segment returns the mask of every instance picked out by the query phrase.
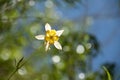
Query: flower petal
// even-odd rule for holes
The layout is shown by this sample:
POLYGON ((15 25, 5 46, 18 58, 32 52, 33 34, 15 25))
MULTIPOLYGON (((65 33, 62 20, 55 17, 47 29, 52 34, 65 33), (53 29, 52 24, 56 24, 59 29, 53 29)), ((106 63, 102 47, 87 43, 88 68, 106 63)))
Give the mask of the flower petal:
POLYGON ((45 29, 46 31, 51 30, 51 26, 47 23, 46 22, 45 29))
POLYGON ((65 31, 63 30, 59 30, 57 31, 56 32, 57 36, 61 36, 61 34, 65 31))
POLYGON ((62 50, 62 48, 61 44, 57 41, 56 42, 55 40, 54 45, 57 49, 62 50))
POLYGON ((39 40, 44 40, 45 36, 43 35, 38 35, 34 37, 39 40))
POLYGON ((49 45, 49 42, 47 42, 45 47, 45 51, 48 51, 49 47, 50 43, 49 45))

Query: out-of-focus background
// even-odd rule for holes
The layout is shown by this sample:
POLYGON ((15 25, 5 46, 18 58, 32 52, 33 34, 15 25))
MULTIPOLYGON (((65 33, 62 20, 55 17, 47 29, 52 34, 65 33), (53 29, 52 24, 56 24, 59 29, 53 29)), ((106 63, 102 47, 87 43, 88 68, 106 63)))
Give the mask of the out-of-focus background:
POLYGON ((120 28, 120 0, 0 0, 0 80, 6 80, 10 75, 16 68, 18 64, 20 65, 25 62, 25 64, 19 69, 17 71, 11 78, 11 80, 107 80, 107 76, 105 72, 101 66, 105 66, 109 71, 112 77, 112 80, 120 80, 120 64, 119 60, 120 56, 120 28), (46 23, 50 24, 52 28, 58 30, 63 29, 64 31, 63 35, 61 36, 59 41, 63 48, 62 52, 58 50, 52 45, 51 48, 48 52, 45 52, 44 41, 39 41, 35 39, 35 36, 39 34, 45 34, 45 30, 44 27, 46 23))

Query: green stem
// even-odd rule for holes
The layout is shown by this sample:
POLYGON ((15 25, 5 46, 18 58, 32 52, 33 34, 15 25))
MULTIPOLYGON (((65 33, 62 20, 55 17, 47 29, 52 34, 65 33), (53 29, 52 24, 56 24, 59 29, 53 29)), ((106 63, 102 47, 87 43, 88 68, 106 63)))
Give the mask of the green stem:
POLYGON ((19 69, 16 68, 11 74, 8 78, 8 80, 10 80, 17 71, 19 69))
POLYGON ((25 60, 27 61, 23 61, 25 62, 20 65, 21 66, 16 67, 16 68, 11 74, 8 78, 7 80, 10 80, 13 76, 18 70, 19 69, 27 63, 29 59, 31 59, 33 57, 34 53, 33 53, 25 60))

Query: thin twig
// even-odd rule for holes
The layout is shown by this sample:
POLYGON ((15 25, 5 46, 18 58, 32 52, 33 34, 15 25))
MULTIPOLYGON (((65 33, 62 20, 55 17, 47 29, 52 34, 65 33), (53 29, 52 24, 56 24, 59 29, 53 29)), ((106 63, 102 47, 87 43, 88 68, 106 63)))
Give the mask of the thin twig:
POLYGON ((26 62, 25 60, 23 64, 22 62, 21 66, 19 62, 18 61, 19 64, 16 68, 11 74, 8 78, 7 80, 10 80, 17 71, 28 62, 29 58, 30 59, 33 57, 34 53, 33 53, 27 58, 26 62))
POLYGON ((11 74, 8 78, 8 80, 10 80, 17 71, 19 69, 16 68, 11 74))

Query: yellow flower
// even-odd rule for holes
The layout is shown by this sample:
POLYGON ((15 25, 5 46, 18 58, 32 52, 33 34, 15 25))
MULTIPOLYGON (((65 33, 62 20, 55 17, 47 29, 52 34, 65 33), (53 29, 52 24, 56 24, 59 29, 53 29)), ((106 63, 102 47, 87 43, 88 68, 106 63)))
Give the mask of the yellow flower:
POLYGON ((39 40, 44 40, 45 42, 45 47, 46 45, 45 50, 47 51, 48 50, 50 45, 53 44, 54 44, 54 45, 57 49, 62 50, 62 47, 60 43, 58 42, 59 38, 63 32, 65 30, 58 30, 58 31, 51 29, 51 27, 47 22, 45 26, 46 34, 44 35, 38 35, 34 37, 39 40))

